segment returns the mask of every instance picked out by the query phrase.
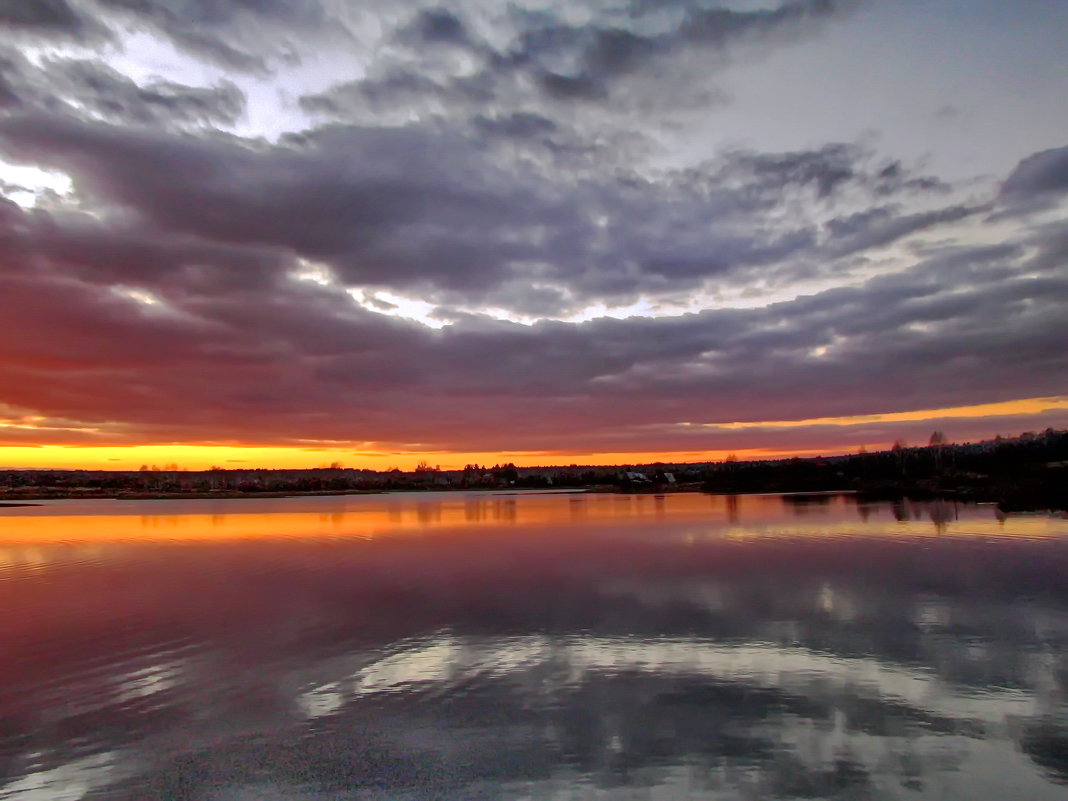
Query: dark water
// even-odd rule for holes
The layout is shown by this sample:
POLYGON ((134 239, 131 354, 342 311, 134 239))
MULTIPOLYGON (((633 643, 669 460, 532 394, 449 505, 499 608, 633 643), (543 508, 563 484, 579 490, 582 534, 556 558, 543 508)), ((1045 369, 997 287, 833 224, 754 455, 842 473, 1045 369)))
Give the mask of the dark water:
POLYGON ((973 801, 1068 799, 1068 521, 1034 517, 998 521, 990 507, 859 505, 847 498, 431 494, 249 501, 55 502, 43 507, 0 510, 0 800, 181 799, 966 799, 973 801))

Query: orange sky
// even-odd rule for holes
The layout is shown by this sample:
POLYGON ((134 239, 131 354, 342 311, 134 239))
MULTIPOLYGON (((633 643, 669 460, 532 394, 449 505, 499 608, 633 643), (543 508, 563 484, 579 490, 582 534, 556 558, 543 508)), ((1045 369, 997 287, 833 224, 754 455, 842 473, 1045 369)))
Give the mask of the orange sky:
MULTIPOLYGON (((890 441, 865 441, 862 437, 851 446, 778 450, 766 447, 713 450, 572 453, 565 451, 512 452, 360 451, 338 447, 325 448, 236 445, 167 444, 87 446, 82 445, 0 446, 0 467, 136 470, 142 465, 164 465, 174 463, 185 469, 196 470, 217 466, 228 468, 314 468, 340 462, 347 467, 384 470, 396 467, 409 471, 422 460, 445 469, 457 469, 468 463, 491 464, 512 462, 520 466, 563 464, 638 464, 654 462, 691 462, 724 460, 731 452, 742 458, 771 458, 848 452, 862 446, 872 450, 889 447, 890 441)), ((984 418, 997 419, 1002 426, 1009 419, 1068 409, 1068 397, 1035 398, 971 406, 862 416, 744 422, 706 423, 681 423, 674 426, 685 430, 739 431, 742 441, 746 431, 775 430, 817 431, 884 424, 928 423, 933 429, 950 420, 971 420, 981 423, 984 418)), ((31 423, 0 420, 0 429, 16 426, 24 431, 31 423)), ((1020 433, 1009 427, 1004 434, 1020 433)))

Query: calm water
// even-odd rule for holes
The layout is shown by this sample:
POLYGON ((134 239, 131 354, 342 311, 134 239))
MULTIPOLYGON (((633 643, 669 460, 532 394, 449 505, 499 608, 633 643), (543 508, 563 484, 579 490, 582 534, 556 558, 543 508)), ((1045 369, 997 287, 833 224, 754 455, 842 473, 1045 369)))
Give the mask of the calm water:
POLYGON ((452 494, 291 499, 129 502, 73 501, 0 511, 0 799, 188 799, 966 799, 970 801, 1068 799, 1068 521, 1034 517, 998 521, 991 507, 859 505, 848 498, 452 494))

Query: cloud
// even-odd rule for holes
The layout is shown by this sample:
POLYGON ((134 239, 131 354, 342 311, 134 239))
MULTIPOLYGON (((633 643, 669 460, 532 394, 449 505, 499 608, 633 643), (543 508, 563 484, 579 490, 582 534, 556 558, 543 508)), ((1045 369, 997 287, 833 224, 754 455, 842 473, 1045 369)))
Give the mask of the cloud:
MULTIPOLYGON (((421 293, 446 306, 469 304, 505 305, 518 313, 551 313, 600 301, 628 303, 642 295, 676 298, 714 281, 740 285, 773 269, 778 281, 790 276, 792 259, 834 256, 887 244, 902 237, 973 213, 966 207, 955 207, 911 215, 884 203, 863 215, 820 221, 787 213, 798 192, 832 204, 862 195, 879 200, 890 194, 882 166, 861 149, 839 146, 775 157, 733 153, 703 168, 655 179, 613 174, 564 186, 532 168, 507 168, 488 159, 478 139, 427 124, 393 128, 330 126, 270 146, 221 136, 205 139, 80 121, 57 115, 28 114, 0 120, 0 150, 30 163, 71 173, 80 193, 107 207, 119 207, 157 230, 241 247, 282 248, 326 265, 345 285, 421 293)), ((482 122, 492 138, 551 129, 542 117, 530 116, 482 122)), ((908 196, 923 179, 903 178, 899 167, 893 186, 908 196)))
POLYGON ((169 0, 96 0, 100 7, 131 22, 167 36, 179 47, 191 53, 231 69, 261 73, 267 71, 271 61, 284 55, 287 49, 283 40, 295 30, 309 33, 324 26, 325 18, 322 4, 317 0, 190 0, 177 5, 169 0))
POLYGON ((1012 172, 1002 185, 1002 194, 1010 196, 1068 192, 1068 146, 1036 153, 1023 160, 1012 172))
POLYGON ((29 3, 22 0, 0 0, 0 25, 9 27, 17 31, 25 31, 54 34, 76 35, 82 33, 86 26, 84 18, 75 10, 67 0, 35 0, 29 3))
MULTIPOLYGON (((99 426, 108 441, 225 441, 291 443, 298 439, 327 439, 433 449, 539 450, 561 441, 578 450, 693 450, 856 440, 856 432, 720 432, 682 429, 681 422, 793 419, 949 407, 1020 397, 1051 396, 1063 391, 1065 322, 1062 311, 1068 287, 1054 258, 1066 239, 1063 227, 1045 229, 1020 247, 963 247, 929 254, 907 272, 759 308, 711 310, 672 318, 601 319, 579 324, 545 321, 529 327, 470 314, 440 331, 363 309, 338 287, 291 279, 296 263, 263 243, 254 246, 114 225, 85 217, 28 212, 9 204, 3 213, 4 257, 0 375, 7 404, 52 418, 99 426)), ((900 427, 872 426, 865 433, 888 442, 900 427)))
POLYGON ((1025 215, 1056 208, 1068 194, 1068 147, 1061 147, 1036 153, 1021 161, 1002 184, 999 196, 999 206, 995 212, 994 218, 1025 215))
POLYGON ((419 11, 408 24, 402 27, 396 34, 398 40, 414 47, 429 45, 446 45, 467 47, 471 45, 473 40, 462 19, 454 12, 446 8, 427 8, 419 11))
POLYGON ((117 124, 164 126, 206 124, 233 125, 244 112, 246 100, 242 91, 230 81, 220 81, 214 86, 196 87, 154 78, 139 84, 101 61, 51 58, 38 67, 17 53, 0 56, 0 105, 17 106, 24 111, 30 108, 93 116, 117 124))
POLYGON ((635 130, 635 116, 643 115, 643 127, 650 130, 654 115, 723 102, 715 77, 729 63, 735 50, 753 46, 768 49, 809 36, 848 11, 852 4, 799 0, 763 10, 709 9, 691 1, 660 9, 635 3, 598 8, 596 13, 575 14, 550 2, 534 2, 493 14, 489 6, 449 4, 419 8, 408 17, 380 16, 383 47, 371 54, 359 77, 302 97, 301 104, 308 112, 355 122, 394 123, 412 118, 449 120, 454 126, 473 118, 533 114, 552 118, 558 125, 568 118, 588 147, 635 130))
MULTIPOLYGON (((815 431, 730 433, 683 423, 791 419, 958 406, 1063 392, 1066 228, 1047 213, 1063 200, 1063 148, 1040 152, 1021 161, 995 194, 849 140, 767 150, 744 143, 665 158, 656 138, 669 128, 686 129, 688 108, 715 113, 722 70, 823 31, 850 12, 852 5, 801 1, 743 10, 681 2, 569 7, 547 1, 509 8, 452 3, 352 6, 254 1, 176 5, 155 0, 74 1, 41 9, 67 9, 100 27, 164 36, 211 66, 184 80, 60 50, 0 53, 0 157, 28 170, 4 175, 0 191, 24 200, 23 177, 47 171, 70 177, 71 194, 52 193, 31 209, 0 202, 0 401, 30 415, 101 429, 78 435, 127 441, 376 441, 391 449, 544 449, 562 444, 586 450, 744 447, 745 441, 813 443, 815 431), (320 123, 292 118, 273 136, 238 135, 268 93, 263 75, 334 36, 351 38, 353 73, 322 76, 315 58, 302 67, 317 86, 269 84, 320 123), (436 331, 403 315, 449 324, 436 331)), ((822 443, 847 435, 821 431, 822 443)))
POLYGON ((224 81, 215 86, 203 88, 186 86, 168 81, 155 80, 139 86, 121 74, 97 62, 80 60, 56 63, 53 69, 69 82, 73 91, 73 98, 114 122, 153 123, 161 120, 187 123, 202 121, 233 125, 245 109, 245 96, 232 82, 224 81))

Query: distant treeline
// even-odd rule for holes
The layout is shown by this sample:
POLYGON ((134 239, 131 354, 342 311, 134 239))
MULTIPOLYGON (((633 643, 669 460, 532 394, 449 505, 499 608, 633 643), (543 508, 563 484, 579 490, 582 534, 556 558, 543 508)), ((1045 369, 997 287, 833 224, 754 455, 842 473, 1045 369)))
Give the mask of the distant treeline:
POLYGON ((1068 431, 1048 429, 1043 432, 968 444, 947 444, 937 432, 928 446, 910 447, 900 444, 887 451, 835 457, 752 462, 727 462, 715 466, 702 486, 708 491, 724 493, 791 492, 851 490, 874 499, 912 498, 919 499, 939 497, 997 503, 1006 510, 1068 509, 1068 431))
POLYGON ((338 464, 316 469, 222 469, 189 472, 170 465, 164 468, 145 467, 137 471, 43 470, 0 470, 0 499, 67 497, 218 496, 404 490, 597 488, 603 491, 702 491, 724 493, 854 491, 873 498, 914 498, 949 497, 964 500, 999 502, 1006 510, 1068 509, 1068 431, 1048 429, 1044 432, 969 444, 948 444, 937 431, 925 447, 909 447, 901 443, 886 451, 829 457, 749 461, 729 460, 714 463, 595 466, 517 467, 512 463, 488 467, 470 463, 462 470, 442 470, 423 464, 415 471, 376 471, 346 468, 338 464))

